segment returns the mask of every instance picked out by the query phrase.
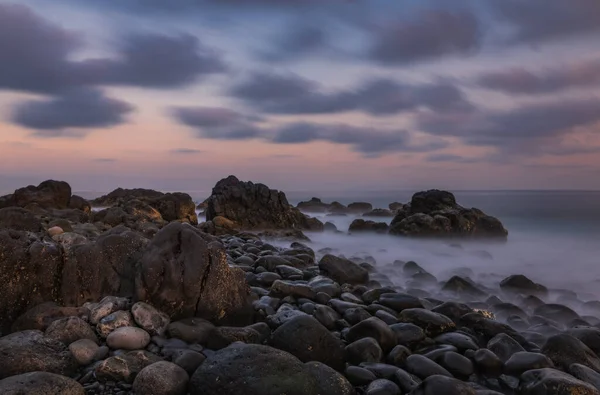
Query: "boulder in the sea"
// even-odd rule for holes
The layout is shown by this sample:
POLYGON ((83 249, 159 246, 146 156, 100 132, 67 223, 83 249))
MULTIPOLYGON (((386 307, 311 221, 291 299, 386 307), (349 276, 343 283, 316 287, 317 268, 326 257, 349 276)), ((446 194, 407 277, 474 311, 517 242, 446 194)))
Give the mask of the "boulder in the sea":
POLYGON ((22 188, 17 189, 13 195, 13 200, 16 206, 25 207, 31 204, 35 204, 40 207, 46 209, 52 208, 61 209, 65 209, 69 207, 71 196, 71 188, 69 184, 63 181, 48 180, 39 184, 37 187, 32 185, 22 188))
POLYGON ((323 256, 319 262, 319 269, 326 275, 341 284, 347 283, 352 284, 363 284, 367 282, 369 278, 369 274, 368 271, 359 265, 347 259, 328 254, 323 256))
POLYGON ((216 184, 209 199, 206 215, 207 222, 218 216, 221 216, 233 221, 245 229, 295 229, 321 231, 324 225, 316 219, 307 216, 289 204, 284 193, 276 190, 270 189, 265 184, 255 184, 251 182, 242 182, 234 176, 229 176, 216 184))
POLYGON ((388 229, 388 225, 384 222, 377 222, 369 220, 365 220, 360 218, 353 220, 349 227, 349 232, 354 233, 367 232, 382 233, 386 233, 388 229))

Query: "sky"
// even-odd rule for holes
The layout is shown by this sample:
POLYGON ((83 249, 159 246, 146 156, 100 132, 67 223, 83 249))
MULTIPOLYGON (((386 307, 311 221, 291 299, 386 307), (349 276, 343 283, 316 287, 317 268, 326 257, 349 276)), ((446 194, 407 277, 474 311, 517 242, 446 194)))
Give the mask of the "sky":
POLYGON ((592 0, 183 0, 0 0, 0 194, 50 178, 68 181, 76 191, 106 192, 118 187, 143 187, 163 190, 208 191, 217 181, 230 174, 287 191, 333 191, 445 189, 600 189, 600 1, 592 0))

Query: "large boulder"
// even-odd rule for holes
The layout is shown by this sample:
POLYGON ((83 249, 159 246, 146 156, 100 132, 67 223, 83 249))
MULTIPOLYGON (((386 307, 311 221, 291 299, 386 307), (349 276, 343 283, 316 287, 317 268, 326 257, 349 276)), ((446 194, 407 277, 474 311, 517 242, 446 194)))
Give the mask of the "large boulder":
POLYGON ((328 254, 321 258, 318 265, 320 270, 325 274, 337 282, 341 284, 347 283, 352 284, 363 284, 367 282, 369 278, 369 274, 366 269, 354 262, 347 259, 328 254))
POLYGON ((330 208, 330 204, 324 203, 318 198, 314 197, 307 201, 302 201, 298 203, 296 207, 300 210, 308 212, 328 212, 330 208))
POLYGON ((74 246, 65 250, 63 264, 62 273, 60 277, 62 284, 60 295, 65 304, 78 306, 89 301, 97 301, 106 295, 123 296, 132 296, 134 292, 135 267, 148 240, 138 233, 125 228, 120 228, 103 234, 94 242, 74 246))
POLYGON ((160 230, 147 246, 136 268, 135 288, 138 300, 146 302, 175 319, 190 317, 199 317, 215 321, 229 322, 233 319, 247 320, 249 311, 249 288, 246 283, 244 272, 239 269, 229 267, 225 251, 220 243, 213 241, 212 237, 187 224, 173 222, 160 230))
POLYGON ((13 376, 0 380, 0 393, 6 395, 85 395, 85 391, 81 384, 70 378, 53 373, 43 372, 32 372, 13 376))
POLYGON ((235 343, 213 354, 203 362, 191 377, 189 388, 190 395, 278 395, 282 394, 291 395, 317 394, 348 395, 353 395, 354 391, 345 378, 330 371, 324 366, 313 362, 305 364, 289 353, 267 346, 251 344, 235 343))
POLYGON ((71 196, 71 188, 69 184, 63 181, 48 180, 39 184, 37 187, 32 185, 22 188, 16 190, 13 195, 13 200, 16 206, 25 207, 31 204, 35 204, 40 207, 46 209, 50 208, 65 209, 69 207, 71 196))
POLYGON ((14 320, 29 308, 46 301, 54 301, 58 300, 61 284, 60 280, 61 268, 63 263, 61 249, 57 244, 40 240, 27 233, 4 229, 0 229, 0 285, 0 332, 6 331, 14 320))
POLYGON ((6 228, 20 231, 39 232, 43 229, 41 221, 34 214, 27 210, 19 207, 8 207, 0 209, 0 228, 6 228))
POLYGON ((0 379, 28 372, 40 371, 65 375, 73 374, 77 368, 77 364, 66 345, 59 341, 45 337, 41 331, 33 330, 17 332, 7 336, 0 338, 0 379))
POLYGON ((269 189, 266 185, 240 181, 234 176, 229 176, 216 184, 209 199, 206 215, 207 222, 218 216, 222 216, 233 221, 245 229, 288 229, 293 228, 307 230, 323 230, 323 224, 319 221, 304 214, 289 204, 284 193, 273 189, 269 189))
POLYGON ((377 222, 370 220, 359 219, 354 220, 350 225, 348 230, 352 233, 366 232, 385 233, 388 231, 388 225, 384 222, 377 222))
POLYGON ((163 193, 155 190, 139 188, 129 189, 118 188, 107 194, 95 199, 91 203, 95 206, 102 207, 106 207, 122 205, 127 201, 132 199, 136 199, 144 201, 150 200, 161 197, 163 193))
POLYGON ((451 192, 436 190, 429 190, 414 194, 410 203, 398 210, 390 226, 390 234, 402 236, 449 237, 465 237, 506 238, 508 233, 500 221, 496 218, 488 215, 476 208, 467 209, 457 204, 454 196, 451 192))

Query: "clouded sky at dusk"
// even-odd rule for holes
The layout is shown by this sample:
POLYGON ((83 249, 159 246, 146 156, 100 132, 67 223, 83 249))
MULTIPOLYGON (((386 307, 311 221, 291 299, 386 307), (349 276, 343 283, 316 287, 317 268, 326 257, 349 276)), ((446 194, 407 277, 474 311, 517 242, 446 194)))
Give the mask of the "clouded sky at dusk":
POLYGON ((118 186, 181 190, 209 190, 217 180, 230 174, 288 191, 318 191, 419 189, 434 187, 456 189, 600 189, 600 2, 596 0, 180 0, 0 0, 0 193, 48 178, 68 180, 75 190, 108 191, 118 186))

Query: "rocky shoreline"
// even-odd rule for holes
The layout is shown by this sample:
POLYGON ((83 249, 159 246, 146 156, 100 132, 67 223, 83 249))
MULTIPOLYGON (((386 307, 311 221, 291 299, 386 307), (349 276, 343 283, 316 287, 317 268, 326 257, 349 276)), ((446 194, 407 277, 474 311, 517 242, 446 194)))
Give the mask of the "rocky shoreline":
POLYGON ((507 233, 500 221, 477 210, 460 207, 451 193, 436 190, 416 193, 409 204, 393 203, 385 211, 360 202, 347 206, 313 199, 292 208, 284 193, 231 177, 219 181, 205 204, 207 221, 199 224, 195 203, 188 194, 119 189, 90 203, 72 193, 68 183, 52 181, 20 189, 0 200, 0 394, 192 394, 256 394, 385 395, 600 394, 600 300, 583 300, 573 291, 549 289, 517 273, 491 287, 476 283, 462 270, 447 278, 437 278, 416 262, 399 259, 392 263, 402 281, 392 283, 372 259, 346 258, 342 251, 314 250, 303 231, 327 231, 329 226, 303 213, 318 210, 337 216, 352 212, 366 217, 349 231, 421 237, 490 237, 505 240, 507 233), (389 229, 368 218, 394 215, 389 229))

